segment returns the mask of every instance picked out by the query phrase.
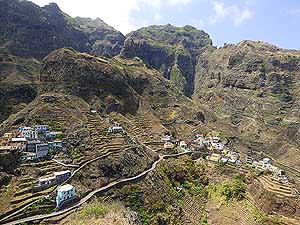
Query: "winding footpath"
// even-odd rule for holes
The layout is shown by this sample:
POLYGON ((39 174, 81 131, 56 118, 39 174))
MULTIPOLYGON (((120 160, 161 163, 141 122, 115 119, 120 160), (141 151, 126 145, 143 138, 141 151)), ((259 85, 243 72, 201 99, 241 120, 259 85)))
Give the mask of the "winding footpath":
MULTIPOLYGON (((183 155, 193 153, 190 151, 186 152, 184 152, 176 154, 166 155, 159 155, 159 158, 152 164, 151 168, 150 168, 139 174, 133 177, 127 178, 122 179, 118 181, 114 181, 105 186, 102 187, 91 192, 74 205, 68 208, 52 213, 48 214, 38 215, 21 219, 11 222, 5 224, 7 225, 13 225, 22 223, 31 222, 37 220, 45 219, 58 216, 77 208, 86 202, 90 199, 96 194, 100 193, 101 192, 107 191, 115 186, 135 181, 145 176, 149 173, 155 169, 159 162, 160 162, 164 159, 175 157, 178 157, 183 155)), ((99 160, 99 156, 98 158, 93 159, 93 161, 99 160)), ((1 220, 4 221, 5 218, 1 220)))
POLYGON ((59 187, 66 183, 75 176, 76 172, 77 173, 83 168, 87 165, 100 159, 107 157, 113 153, 115 152, 108 152, 104 154, 93 159, 88 161, 75 170, 69 178, 61 184, 59 185, 50 193, 48 195, 42 196, 30 203, 22 207, 16 211, 8 215, 1 219, 0 220, 0 225, 2 221, 5 221, 14 216, 20 213, 29 207, 37 203, 43 198, 49 198, 50 196, 50 195, 54 194, 58 187, 59 187))
POLYGON ((54 159, 51 160, 65 167, 71 167, 76 168, 81 167, 79 165, 71 164, 66 164, 58 160, 54 159))

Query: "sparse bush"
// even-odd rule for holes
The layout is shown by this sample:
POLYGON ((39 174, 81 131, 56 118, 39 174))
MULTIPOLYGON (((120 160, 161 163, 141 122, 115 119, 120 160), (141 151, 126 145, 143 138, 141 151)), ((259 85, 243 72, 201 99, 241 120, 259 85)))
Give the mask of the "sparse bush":
POLYGON ((104 204, 98 202, 94 202, 83 209, 80 215, 86 219, 97 218, 104 216, 107 212, 107 207, 103 205, 104 204))

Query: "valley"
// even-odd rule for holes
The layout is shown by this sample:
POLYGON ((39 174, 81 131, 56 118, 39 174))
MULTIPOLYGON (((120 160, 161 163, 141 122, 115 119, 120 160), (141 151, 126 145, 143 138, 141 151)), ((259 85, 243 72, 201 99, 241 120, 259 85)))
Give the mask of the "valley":
POLYGON ((40 7, 29 1, 11 0, 0 0, 1 27, 0 32, 0 224, 118 224, 130 225, 179 224, 224 225, 228 224, 257 225, 298 225, 300 218, 299 102, 300 52, 296 50, 288 50, 260 41, 245 40, 237 44, 226 44, 222 47, 215 47, 208 33, 190 26, 154 25, 133 31, 125 36, 99 19, 72 17, 61 11, 55 3, 40 7))

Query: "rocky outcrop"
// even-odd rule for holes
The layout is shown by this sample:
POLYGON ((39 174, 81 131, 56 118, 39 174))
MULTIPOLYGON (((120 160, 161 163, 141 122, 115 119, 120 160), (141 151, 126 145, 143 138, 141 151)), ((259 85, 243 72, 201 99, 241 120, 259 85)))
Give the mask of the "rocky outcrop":
POLYGON ((73 18, 62 12, 56 4, 52 3, 44 7, 40 7, 29 1, 9 0, 0 0, 0 45, 11 54, 24 57, 32 57, 41 59, 56 49, 64 47, 72 47, 82 52, 93 52, 94 54, 103 55, 103 54, 114 55, 118 54, 122 45, 125 37, 119 32, 110 27, 99 19, 94 20, 79 18, 73 18))
POLYGON ((203 47, 213 44, 208 34, 193 27, 189 26, 177 27, 170 25, 166 25, 164 26, 153 26, 142 28, 127 35, 124 46, 121 52, 122 57, 131 58, 138 57, 142 59, 149 67, 154 68, 162 72, 165 78, 173 81, 181 91, 182 90, 186 95, 191 96, 194 90, 194 76, 196 60, 203 47))
POLYGON ((107 107, 111 105, 117 106, 116 111, 133 113, 139 108, 139 102, 137 94, 129 85, 126 75, 122 70, 106 60, 77 52, 71 49, 61 49, 52 53, 45 59, 45 63, 42 69, 40 77, 40 93, 51 92, 59 92, 77 96, 82 98, 88 102, 91 102, 95 96, 103 103, 107 103, 107 107))
POLYGON ((41 63, 38 61, 32 58, 27 59, 13 56, 6 53, 0 54, 0 121, 4 120, 12 113, 16 113, 22 109, 36 97, 37 91, 37 87, 36 83, 41 63))

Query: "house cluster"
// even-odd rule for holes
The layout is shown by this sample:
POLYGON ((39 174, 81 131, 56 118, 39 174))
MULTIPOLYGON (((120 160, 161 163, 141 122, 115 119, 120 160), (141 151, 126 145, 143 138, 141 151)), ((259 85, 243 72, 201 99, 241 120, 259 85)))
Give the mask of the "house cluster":
POLYGON ((258 171, 267 171, 271 172, 276 179, 284 183, 288 183, 289 181, 285 171, 273 165, 272 164, 272 160, 269 158, 263 158, 262 160, 256 161, 254 160, 252 156, 248 153, 246 156, 246 164, 251 165, 258 171))
POLYGON ((196 134, 191 144, 193 150, 201 150, 205 149, 207 150, 207 154, 206 159, 210 161, 222 163, 226 164, 227 163, 234 165, 241 166, 242 162, 241 162, 239 154, 236 151, 232 150, 226 145, 222 143, 220 138, 216 136, 209 135, 206 137, 202 134, 196 134))
POLYGON ((164 133, 160 141, 161 142, 163 143, 164 149, 169 150, 175 149, 175 148, 179 146, 182 151, 186 151, 188 150, 188 146, 186 142, 182 140, 175 139, 175 137, 168 132, 167 132, 165 133, 164 133))
POLYGON ((45 158, 48 154, 50 150, 62 150, 63 146, 62 137, 62 132, 51 132, 48 125, 37 125, 33 127, 23 126, 18 128, 16 132, 10 133, 5 133, 1 139, 1 144, 0 149, 1 153, 7 153, 11 151, 16 150, 23 152, 21 160, 28 161, 45 158))

